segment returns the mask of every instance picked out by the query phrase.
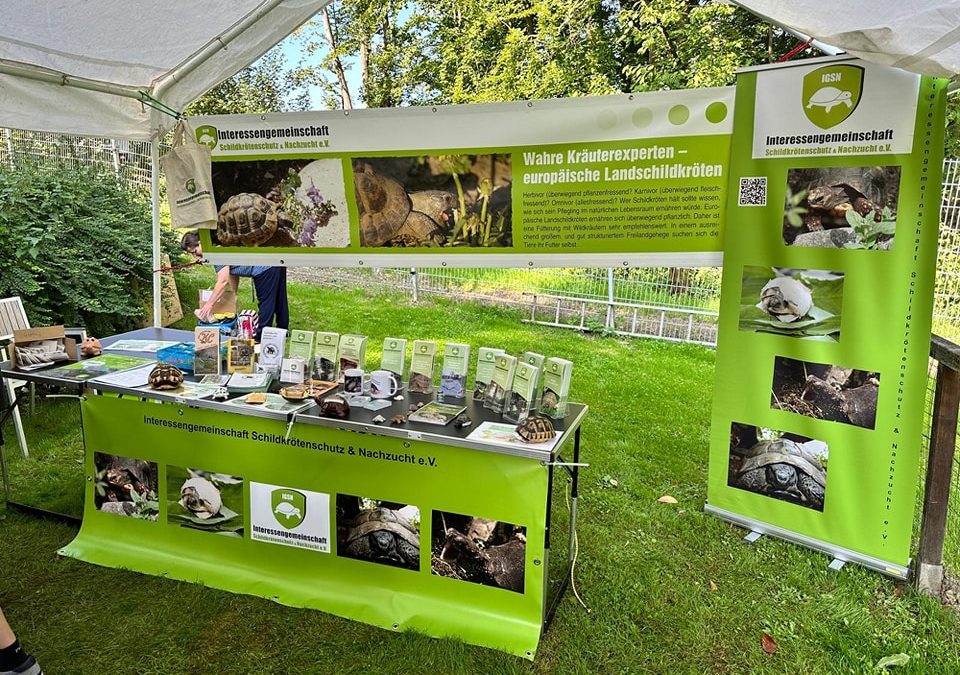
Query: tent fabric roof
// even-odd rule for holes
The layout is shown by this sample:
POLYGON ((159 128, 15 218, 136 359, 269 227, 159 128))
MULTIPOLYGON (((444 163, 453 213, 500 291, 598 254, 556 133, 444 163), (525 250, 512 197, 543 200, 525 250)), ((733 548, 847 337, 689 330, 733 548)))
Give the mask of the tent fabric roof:
MULTIPOLYGON (((144 140, 152 138, 151 109, 132 97, 144 90, 178 111, 217 84, 251 63, 324 7, 329 0, 163 0, 0 0, 0 11, 5 19, 0 24, 0 126, 144 140)), ((172 119, 163 114, 160 124, 170 127, 172 119)))
POLYGON ((952 78, 960 72, 960 2, 944 0, 912 0, 908 2, 877 2, 873 0, 850 0, 840 3, 817 0, 734 0, 736 4, 771 22, 812 37, 868 61, 928 75, 952 78))

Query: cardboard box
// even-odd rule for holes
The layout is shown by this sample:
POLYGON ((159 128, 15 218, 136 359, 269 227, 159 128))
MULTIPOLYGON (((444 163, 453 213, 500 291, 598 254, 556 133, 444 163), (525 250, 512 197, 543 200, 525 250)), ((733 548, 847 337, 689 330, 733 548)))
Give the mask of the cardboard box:
POLYGON ((485 392, 487 385, 492 377, 496 362, 496 356, 504 353, 505 349, 482 347, 479 349, 473 394, 473 399, 481 401, 484 400, 485 392))
MULTIPOLYGON (((42 327, 19 330, 15 330, 13 334, 13 341, 9 349, 11 365, 15 368, 20 368, 21 364, 17 363, 16 346, 24 347, 33 342, 48 340, 61 340, 68 355, 77 355, 77 344, 75 340, 65 337, 64 326, 60 326, 42 327)), ((76 360, 71 356, 71 361, 76 360)), ((68 362, 58 362, 62 364, 68 362)))

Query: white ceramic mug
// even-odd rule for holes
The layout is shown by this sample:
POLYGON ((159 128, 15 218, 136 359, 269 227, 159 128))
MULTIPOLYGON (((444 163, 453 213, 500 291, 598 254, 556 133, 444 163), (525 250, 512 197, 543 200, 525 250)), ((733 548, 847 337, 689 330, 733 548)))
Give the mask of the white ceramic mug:
POLYGON ((370 387, 370 375, 365 373, 364 369, 356 368, 344 369, 344 392, 348 395, 357 395, 369 393, 370 387))
POLYGON ((372 398, 377 398, 382 399, 394 396, 399 391, 399 384, 393 373, 387 370, 378 370, 372 372, 370 376, 370 394, 372 398))

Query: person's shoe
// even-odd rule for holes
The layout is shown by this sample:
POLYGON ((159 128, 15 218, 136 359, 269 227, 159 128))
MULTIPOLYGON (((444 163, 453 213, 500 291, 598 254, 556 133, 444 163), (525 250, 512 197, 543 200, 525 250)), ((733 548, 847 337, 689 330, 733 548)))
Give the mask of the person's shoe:
POLYGON ((0 675, 43 675, 43 671, 35 659, 32 655, 27 657, 23 663, 15 669, 11 671, 4 671, 0 672, 0 675))

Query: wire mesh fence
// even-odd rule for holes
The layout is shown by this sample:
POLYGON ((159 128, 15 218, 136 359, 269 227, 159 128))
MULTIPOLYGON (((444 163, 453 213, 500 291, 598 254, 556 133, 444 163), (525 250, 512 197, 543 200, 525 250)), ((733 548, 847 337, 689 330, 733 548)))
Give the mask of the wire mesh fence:
MULTIPOLYGON (((664 339, 714 344, 720 295, 720 268, 587 269, 583 268, 525 269, 453 268, 419 268, 414 275, 408 268, 328 272, 320 270, 303 270, 292 276, 316 283, 353 283, 406 292, 416 298, 429 294, 522 307, 526 321, 586 330, 604 330, 623 335, 650 336, 664 339)), ((145 143, 2 128, 0 132, 0 163, 12 167, 29 163, 55 170, 91 166, 111 171, 137 189, 150 187, 150 147, 145 143)), ((956 341, 960 340, 960 161, 949 159, 944 162, 943 192, 933 322, 934 332, 956 341)))
POLYGON ((944 163, 938 257, 933 315, 933 331, 938 334, 955 342, 960 342, 960 160, 947 159, 944 163))
POLYGON ((1 129, 0 134, 0 163, 13 169, 27 164, 57 170, 66 170, 92 167, 113 173, 120 179, 137 188, 149 189, 151 178, 150 145, 146 142, 116 140, 107 138, 87 137, 14 129, 1 129))

